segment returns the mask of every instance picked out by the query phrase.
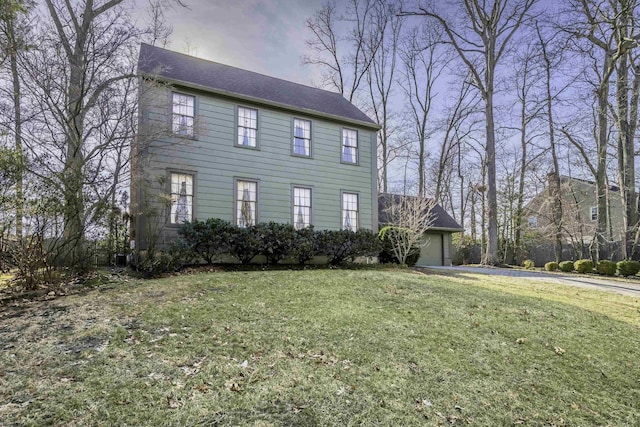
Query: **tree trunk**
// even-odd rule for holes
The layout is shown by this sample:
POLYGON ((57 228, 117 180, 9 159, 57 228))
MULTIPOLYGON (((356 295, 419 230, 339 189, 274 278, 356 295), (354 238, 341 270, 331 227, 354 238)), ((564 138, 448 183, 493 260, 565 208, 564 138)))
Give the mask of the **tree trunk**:
POLYGON ((542 36, 538 28, 536 28, 543 56, 545 68, 545 74, 546 106, 549 129, 549 139, 553 168, 553 179, 549 181, 552 197, 552 214, 554 229, 554 250, 556 262, 560 262, 562 257, 562 242, 563 238, 562 233, 563 223, 562 225, 563 214, 560 171, 559 164, 556 148, 555 135, 555 128, 552 110, 551 75, 551 68, 552 64, 547 51, 547 45, 542 36))
POLYGON ((495 155, 495 138, 494 127, 493 104, 493 88, 488 85, 492 85, 493 78, 487 82, 486 101, 485 117, 486 121, 486 163, 487 179, 488 183, 487 188, 487 208, 488 225, 487 229, 488 239, 487 250, 485 254, 484 263, 491 265, 497 264, 498 260, 498 232, 497 209, 497 193, 496 178, 495 155))
MULTIPOLYGON (((608 79, 601 82, 600 87, 597 94, 598 98, 598 110, 597 114, 598 120, 597 163, 596 174, 596 194, 598 214, 597 218, 595 256, 596 260, 604 259, 608 258, 607 241, 608 243, 607 228, 607 200, 606 173, 607 137, 608 119, 607 114, 609 85, 608 79)), ((605 68, 611 61, 607 58, 605 68)))
POLYGON ((10 14, 6 22, 9 48, 9 60, 11 72, 13 89, 14 118, 15 124, 14 134, 15 148, 20 164, 16 184, 16 235, 20 241, 23 236, 23 219, 24 215, 23 202, 23 170, 24 162, 23 158, 22 135, 21 102, 21 94, 20 79, 18 71, 17 54, 18 48, 15 31, 15 15, 10 14))

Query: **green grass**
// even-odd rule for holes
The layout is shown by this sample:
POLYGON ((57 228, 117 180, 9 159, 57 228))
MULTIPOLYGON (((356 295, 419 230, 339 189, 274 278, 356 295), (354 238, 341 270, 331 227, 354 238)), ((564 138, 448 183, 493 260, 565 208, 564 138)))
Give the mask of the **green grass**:
POLYGON ((640 303, 639 299, 575 288, 489 278, 468 274, 447 276, 427 275, 405 271, 315 271, 238 272, 186 275, 150 281, 135 281, 45 302, 2 308, 0 319, 0 423, 35 425, 448 425, 591 425, 632 426, 640 424, 640 303))

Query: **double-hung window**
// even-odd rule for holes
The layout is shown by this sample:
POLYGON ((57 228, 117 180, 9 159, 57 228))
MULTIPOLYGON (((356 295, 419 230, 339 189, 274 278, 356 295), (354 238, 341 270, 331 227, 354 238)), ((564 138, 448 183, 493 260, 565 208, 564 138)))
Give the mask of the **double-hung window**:
POLYGON ((598 219, 598 207, 596 206, 592 206, 590 209, 591 221, 597 221, 598 219))
POLYGON ((238 107, 238 139, 237 146, 257 148, 257 127, 258 123, 257 119, 258 111, 254 109, 243 107, 238 107))
POLYGON ((190 137, 194 136, 195 99, 194 96, 177 93, 172 93, 172 132, 177 135, 190 137))
POLYGON ((354 193, 342 192, 342 228, 346 230, 356 231, 358 227, 358 217, 359 213, 358 198, 358 194, 354 193))
POLYGON ((307 120, 299 119, 294 119, 293 148, 293 155, 306 156, 311 156, 311 122, 307 120))
POLYGON ((193 175, 181 173, 170 173, 170 197, 171 201, 170 220, 170 224, 181 224, 193 220, 193 175))
POLYGON ((342 162, 347 163, 358 164, 358 134, 356 130, 345 128, 343 128, 342 133, 342 152, 341 156, 342 162))
POLYGON ((256 224, 257 210, 257 181, 236 180, 236 224, 241 227, 248 227, 256 224))
POLYGON ((299 230, 311 226, 311 188, 299 187, 294 186, 293 191, 293 221, 295 229, 299 230))

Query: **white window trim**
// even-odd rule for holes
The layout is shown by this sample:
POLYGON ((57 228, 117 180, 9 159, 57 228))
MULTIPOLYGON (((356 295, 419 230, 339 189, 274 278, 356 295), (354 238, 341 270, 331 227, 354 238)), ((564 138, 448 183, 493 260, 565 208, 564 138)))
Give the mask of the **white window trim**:
POLYGON ((342 190, 340 193, 340 229, 345 230, 343 216, 345 210, 344 201, 344 195, 346 194, 355 195, 356 197, 357 208, 355 211, 357 215, 355 227, 355 232, 361 228, 360 200, 360 196, 359 192, 350 191, 346 190, 342 190))
POLYGON ((357 129, 345 127, 342 126, 340 136, 341 134, 340 149, 340 161, 342 164, 353 165, 359 165, 360 155, 359 136, 359 132, 357 129), (345 161, 343 157, 344 146, 345 148, 344 141, 345 131, 351 131, 355 132, 355 147, 355 161, 351 162, 345 161))
POLYGON ((234 224, 238 226, 242 227, 239 222, 240 218, 238 214, 238 186, 239 182, 245 182, 254 183, 256 188, 255 195, 255 211, 252 225, 258 224, 259 220, 259 182, 257 179, 238 177, 234 178, 233 199, 233 212, 234 224))
POLYGON ((291 195, 291 215, 293 227, 297 229, 296 226, 296 215, 295 190, 300 189, 309 190, 309 194, 310 198, 309 199, 310 203, 309 210, 309 225, 312 226, 314 220, 313 216, 313 212, 314 200, 313 201, 314 194, 313 187, 305 185, 292 184, 291 195))
POLYGON ((195 129, 196 125, 197 103, 197 97, 194 95, 182 92, 176 91, 170 91, 170 125, 171 133, 175 136, 183 138, 187 138, 196 139, 196 134, 195 129), (177 95, 189 97, 193 99, 193 116, 178 114, 173 111, 174 107, 174 95, 177 95), (174 115, 184 116, 192 118, 191 132, 187 134, 181 134, 174 131, 173 124, 174 115))
MULTIPOLYGON (((192 222, 196 220, 197 192, 196 190, 197 186, 197 173, 193 171, 184 170, 176 169, 167 169, 167 178, 169 199, 171 200, 174 193, 172 191, 172 175, 186 175, 191 177, 192 184, 191 205, 191 217, 189 221, 192 222)), ((168 225, 172 227, 180 227, 183 223, 174 222, 172 216, 171 208, 173 204, 171 203, 168 214, 169 216, 168 221, 168 225)))
MULTIPOLYGON (((244 105, 237 105, 235 109, 235 127, 234 146, 247 149, 260 150, 260 116, 261 118, 260 112, 257 108, 251 107, 244 105), (239 116, 241 108, 242 109, 255 111, 256 115, 255 142, 255 146, 241 144, 238 142, 240 137, 240 118, 239 116)), ((253 129, 252 127, 247 129, 253 129)))
MULTIPOLYGON (((296 157, 309 158, 313 158, 313 124, 311 120, 299 117, 292 117, 292 125, 291 148, 291 155, 296 157), (295 124, 296 120, 307 122, 309 123, 309 136, 308 140, 309 146, 309 154, 307 155, 303 154, 295 153, 295 141, 296 137, 295 132, 296 126, 295 124)), ((303 140, 307 140, 305 137, 303 140)))

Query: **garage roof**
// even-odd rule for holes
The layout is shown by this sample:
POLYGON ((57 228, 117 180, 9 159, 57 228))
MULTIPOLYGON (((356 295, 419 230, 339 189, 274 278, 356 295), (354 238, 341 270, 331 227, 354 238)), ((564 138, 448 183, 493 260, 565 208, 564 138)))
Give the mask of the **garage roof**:
MULTIPOLYGON (((431 212, 435 216, 431 228, 432 230, 436 230, 456 232, 460 232, 464 230, 437 202, 433 207, 431 212)), ((392 200, 395 202, 399 202, 402 197, 407 197, 414 198, 418 196, 404 196, 399 194, 381 193, 378 197, 378 216, 379 224, 385 224, 388 222, 386 210, 392 200)))

